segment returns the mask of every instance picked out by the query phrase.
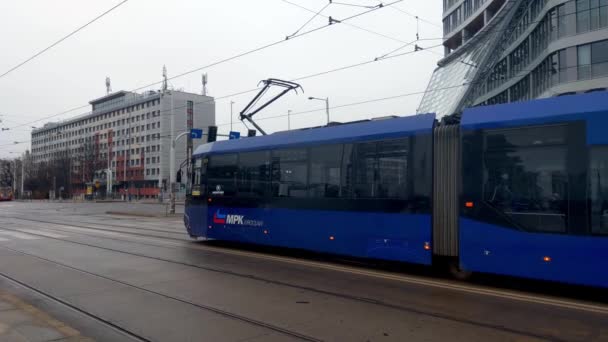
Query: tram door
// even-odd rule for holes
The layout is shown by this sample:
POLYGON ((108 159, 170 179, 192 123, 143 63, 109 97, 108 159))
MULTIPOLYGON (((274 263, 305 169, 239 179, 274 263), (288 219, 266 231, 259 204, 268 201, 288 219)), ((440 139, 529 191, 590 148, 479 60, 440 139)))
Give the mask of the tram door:
POLYGON ((188 188, 187 195, 185 215, 185 221, 189 234, 194 237, 205 237, 206 235, 207 206, 206 197, 207 193, 206 188, 206 179, 207 163, 208 159, 205 157, 195 157, 192 164, 193 166, 191 177, 188 188))

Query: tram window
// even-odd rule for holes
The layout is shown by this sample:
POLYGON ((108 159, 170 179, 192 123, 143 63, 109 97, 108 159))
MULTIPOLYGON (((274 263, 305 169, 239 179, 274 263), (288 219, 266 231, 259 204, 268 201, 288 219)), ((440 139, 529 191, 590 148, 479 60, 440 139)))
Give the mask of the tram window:
POLYGON ((358 198, 372 198, 376 196, 375 172, 377 163, 376 152, 377 143, 361 143, 354 146, 353 156, 354 160, 354 172, 353 197, 358 198))
POLYGON ((277 150, 272 152, 272 186, 273 196, 278 197, 307 197, 308 164, 307 159, 307 149, 288 149, 286 150, 277 150))
POLYGON ((568 184, 568 175, 566 167, 567 148, 565 144, 565 126, 544 127, 485 131, 485 137, 483 197, 484 203, 513 222, 517 226, 529 231, 563 233, 567 232, 568 184))
POLYGON ((192 180, 191 181, 189 192, 191 194, 194 196, 199 196, 203 195, 201 190, 202 190, 202 158, 196 158, 193 162, 192 180))
POLYGON ((310 168, 309 193, 311 197, 326 198, 335 198, 340 196, 341 158, 342 160, 343 145, 331 145, 316 147, 310 149, 310 168))
POLYGON ((341 167, 342 168, 341 177, 341 198, 353 198, 354 182, 354 159, 353 155, 354 145, 350 144, 346 144, 343 151, 341 167))
POLYGON ((218 155, 210 156, 209 160, 208 171, 207 169, 209 191, 212 195, 223 196, 234 196, 236 192, 237 157, 237 154, 227 154, 225 155, 218 155))
POLYGON ((407 140, 396 140, 394 141, 387 141, 378 143, 377 150, 377 165, 378 169, 377 174, 377 193, 376 197, 381 198, 402 199, 408 197, 407 185, 408 183, 408 151, 409 145, 407 140))
POLYGON ((269 152, 263 151, 259 152, 240 153, 239 157, 239 170, 237 179, 238 191, 239 196, 248 197, 252 196, 263 197, 267 192, 270 177, 269 162, 269 152))
POLYGON ((592 226, 592 234, 608 235, 608 147, 596 147, 591 149, 590 187, 592 226))

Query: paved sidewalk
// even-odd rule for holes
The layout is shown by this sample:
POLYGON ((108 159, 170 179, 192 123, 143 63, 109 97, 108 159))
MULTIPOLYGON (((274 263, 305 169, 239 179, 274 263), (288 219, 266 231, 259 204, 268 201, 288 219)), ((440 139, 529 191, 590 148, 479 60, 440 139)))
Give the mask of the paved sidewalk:
POLYGON ((5 342, 77 342, 89 342, 94 340, 82 336, 80 332, 51 317, 47 314, 24 302, 12 295, 4 292, 0 290, 0 341, 5 342))

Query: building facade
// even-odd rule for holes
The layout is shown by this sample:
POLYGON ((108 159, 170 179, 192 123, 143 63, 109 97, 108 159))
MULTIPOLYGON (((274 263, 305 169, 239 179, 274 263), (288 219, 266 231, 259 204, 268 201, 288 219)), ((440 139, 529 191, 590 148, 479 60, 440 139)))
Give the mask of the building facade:
POLYGON ((608 0, 444 0, 444 10, 443 19, 445 56, 438 64, 419 108, 419 113, 434 112, 442 116, 461 112, 465 107, 512 102, 575 93, 606 90, 608 86, 608 0))
MULTIPOLYGON (((37 166, 48 165, 55 168, 62 167, 69 171, 69 184, 62 185, 66 191, 76 195, 84 193, 89 186, 100 187, 105 192, 107 178, 111 179, 113 194, 130 194, 142 197, 155 197, 167 190, 169 182, 171 135, 171 119, 174 119, 174 137, 190 128, 206 128, 215 124, 215 103, 212 97, 172 90, 164 93, 152 91, 141 94, 123 91, 113 93, 90 102, 93 108, 91 112, 63 122, 49 123, 38 129, 33 130, 31 136, 31 153, 33 161, 37 166), (112 177, 107 176, 109 169, 112 177)), ((179 170, 186 160, 186 136, 176 143, 175 170, 179 170)), ((194 149, 201 144, 203 140, 193 140, 194 149)))

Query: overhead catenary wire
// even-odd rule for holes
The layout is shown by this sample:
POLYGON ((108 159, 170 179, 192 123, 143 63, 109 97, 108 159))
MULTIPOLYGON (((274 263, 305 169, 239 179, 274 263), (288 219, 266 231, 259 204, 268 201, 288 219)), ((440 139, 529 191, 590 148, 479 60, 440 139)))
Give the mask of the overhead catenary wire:
POLYGON ((317 17, 328 7, 333 3, 329 2, 322 8, 322 9, 317 12, 297 30, 292 34, 286 37, 286 39, 290 39, 292 37, 296 35, 313 20, 317 17))
MULTIPOLYGON (((455 89, 470 85, 476 84, 482 82, 464 82, 461 84, 436 88, 429 90, 419 91, 372 99, 361 101, 348 103, 340 105, 332 106, 328 109, 336 109, 349 107, 390 100, 420 95, 425 95, 426 93, 437 92, 455 89)), ((326 107, 296 112, 290 112, 290 116, 307 114, 316 112, 325 111, 326 107)), ((16 141, 12 143, 0 144, 0 150, 17 145, 25 144, 31 142, 31 140, 26 140, 24 141, 16 141)), ((287 117, 287 114, 282 114, 280 115, 271 116, 259 118, 258 121, 263 121, 287 117)), ((231 123, 219 123, 217 127, 229 126, 231 123)), ((576 65, 563 68, 560 70, 564 70, 572 68, 577 68, 580 66, 576 65)), ((517 78, 519 76, 513 76, 505 79, 506 81, 517 78)), ((257 88, 244 92, 240 93, 252 92, 257 90, 257 88)), ((170 136, 161 135, 161 138, 166 138, 170 136)), ((400 56, 398 55, 389 57, 391 58, 400 56)), ((608 60, 607 60, 599 63, 606 63, 608 60)), ((302 77, 312 77, 312 75, 302 77)), ((530 70, 521 70, 524 71, 532 71, 530 70)))
MULTIPOLYGON (((404 40, 397 38, 381 33, 365 28, 359 25, 354 24, 349 22, 343 22, 342 20, 342 24, 368 33, 388 39, 394 41, 401 43, 407 43, 404 40)), ((311 13, 317 13, 311 9, 289 0, 280 0, 283 2, 311 13)), ((319 16, 329 19, 330 17, 319 13, 319 16)))
MULTIPOLYGON (((231 61, 266 49, 313 33, 334 26, 328 22, 328 24, 300 33, 292 37, 288 40, 283 39, 243 52, 191 70, 179 74, 168 78, 167 81, 182 77, 196 72, 229 62, 231 61)), ((390 7, 397 3, 404 1, 405 0, 396 0, 392 2, 385 4, 381 7, 376 7, 350 16, 340 20, 339 23, 344 23, 348 21, 376 11, 383 8, 390 7)), ((14 126, 13 128, 24 126, 66 114, 73 111, 88 107, 88 105, 84 105, 72 109, 31 121, 21 125, 14 126)), ((162 80, 142 86, 141 86, 131 90, 133 92, 154 86, 162 83, 162 80)))
MULTIPOLYGON (((329 23, 300 33, 287 40, 283 39, 264 45, 215 62, 211 63, 207 65, 190 70, 171 77, 167 78, 168 81, 209 68, 234 60, 277 45, 317 32, 332 26, 337 23, 342 23, 368 14, 374 12, 383 8, 392 6, 405 0, 396 0, 381 7, 378 7, 367 10, 350 16, 333 23, 329 23)), ((164 81, 159 81, 136 88, 131 91, 135 91, 151 87, 161 83, 164 81)))
POLYGON ((2 78, 21 67, 43 54, 79 32, 100 19, 129 1, 130 0, 124 0, 102 13, 83 25, 72 31, 68 34, 64 36, 50 45, 46 47, 32 56, 28 58, 1 74, 0 73, 0 78, 2 78))
POLYGON ((442 26, 438 24, 423 18, 419 17, 419 16, 408 12, 404 10, 397 6, 391 6, 392 9, 398 12, 405 14, 405 15, 425 23, 438 28, 442 28, 442 26))
MULTIPOLYGON (((355 68, 374 63, 386 60, 388 60, 404 56, 419 52, 419 50, 412 51, 385 57, 378 57, 361 62, 315 73, 291 79, 292 82, 299 81, 346 70, 355 68)), ((254 92, 259 90, 261 87, 257 87, 251 89, 217 97, 209 100, 194 102, 194 105, 210 103, 218 100, 232 98, 236 96, 254 92)), ((183 105, 181 106, 173 107, 173 111, 187 107, 187 105, 183 105)), ((172 109, 167 109, 165 110, 159 110, 159 113, 170 113, 172 109)), ((428 49, 435 48, 442 45, 441 44, 425 48, 428 49)), ((178 115, 177 113, 172 115, 178 115)))

